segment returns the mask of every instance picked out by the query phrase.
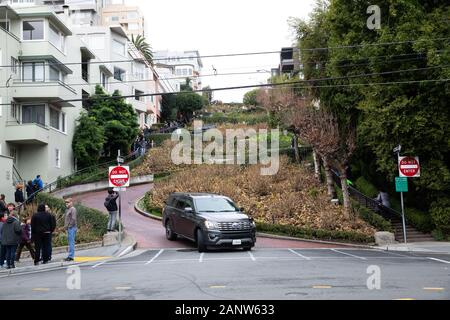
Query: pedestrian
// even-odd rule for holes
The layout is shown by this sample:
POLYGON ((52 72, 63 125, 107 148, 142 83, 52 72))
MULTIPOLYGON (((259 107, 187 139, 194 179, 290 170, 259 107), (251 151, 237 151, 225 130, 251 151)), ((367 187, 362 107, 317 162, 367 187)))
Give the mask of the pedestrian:
POLYGON ((26 201, 28 204, 32 202, 34 198, 34 191, 33 182, 30 180, 29 180, 26 186, 26 189, 27 201, 26 201))
POLYGON ((24 201, 23 187, 21 184, 17 184, 16 187, 15 195, 15 199, 16 205, 18 209, 19 216, 22 210, 22 206, 25 200, 24 201))
POLYGON ((390 205, 389 196, 385 189, 381 189, 378 194, 376 198, 375 199, 377 202, 385 207, 390 208, 390 205))
POLYGON ((5 199, 5 195, 3 194, 1 194, 0 197, 0 213, 2 213, 7 214, 8 212, 8 211, 5 199))
POLYGON ((20 262, 20 259, 23 248, 25 247, 29 250, 31 258, 32 258, 34 262, 35 256, 35 251, 32 244, 31 237, 31 218, 27 217, 23 219, 21 241, 19 245, 16 253, 15 260, 16 262, 20 262))
POLYGON ((118 207, 116 201, 119 196, 119 192, 114 192, 112 188, 111 187, 108 191, 108 195, 105 199, 104 205, 108 211, 109 215, 109 219, 107 227, 107 231, 109 232, 114 231, 115 227, 115 224, 118 211, 118 207))
POLYGON ((33 181, 33 186, 34 192, 36 192, 42 190, 44 185, 42 179, 40 175, 37 175, 35 179, 33 181))
MULTIPOLYGON (((3 225, 1 242, 4 253, 6 259, 7 269, 15 268, 15 259, 16 251, 18 246, 21 241, 21 236, 22 230, 20 222, 16 216, 16 212, 12 211, 9 216, 5 224, 3 225)), ((3 259, 0 259, 0 267, 3 267, 4 261, 3 259)))
POLYGON ((77 211, 73 204, 73 199, 69 198, 65 200, 67 210, 65 216, 65 220, 64 227, 67 232, 67 236, 69 245, 69 252, 68 257, 64 261, 73 261, 75 254, 75 243, 77 228, 77 211))
MULTIPOLYGON (((56 227, 56 219, 52 212, 51 211, 50 207, 46 204, 45 207, 45 211, 49 214, 50 214, 52 221, 52 222, 56 227)), ((51 244, 48 248, 48 253, 49 261, 53 260, 52 259, 52 247, 51 244)), ((50 233, 50 238, 49 242, 50 244, 52 243, 53 233, 50 233)))
POLYGON ((2 235, 3 227, 5 222, 3 218, 4 218, 4 213, 2 212, 0 212, 0 265, 2 268, 5 261, 5 254, 1 239, 2 239, 2 235))
POLYGON ((41 252, 43 264, 47 264, 50 260, 51 245, 51 236, 54 231, 56 227, 56 219, 50 213, 46 212, 45 204, 39 204, 37 211, 32 217, 31 222, 31 228, 32 240, 35 244, 35 255, 34 264, 38 265, 41 260, 41 252))

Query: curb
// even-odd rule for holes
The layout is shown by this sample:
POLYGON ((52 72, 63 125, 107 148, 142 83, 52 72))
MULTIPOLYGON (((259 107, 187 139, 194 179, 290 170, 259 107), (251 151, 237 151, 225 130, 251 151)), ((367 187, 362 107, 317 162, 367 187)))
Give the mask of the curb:
POLYGON ((137 199, 134 205, 134 207, 135 211, 144 216, 155 220, 162 221, 162 217, 157 216, 149 213, 139 208, 138 204, 145 196, 145 195, 137 199))
MULTIPOLYGON (((265 233, 257 232, 256 236, 263 238, 275 239, 282 240, 290 240, 306 242, 325 244, 341 245, 343 246, 356 247, 368 249, 377 249, 377 246, 364 245, 339 242, 326 241, 320 240, 308 239, 291 237, 287 236, 276 235, 265 233)), ((162 221, 162 217, 156 216, 149 213, 139 208, 138 203, 146 196, 142 196, 136 201, 134 205, 135 211, 144 216, 152 219, 162 221)))
MULTIPOLYGON (((103 241, 97 241, 95 242, 87 243, 75 245, 75 250, 81 250, 92 249, 96 248, 103 247, 103 241)), ((61 247, 56 247, 52 249, 52 254, 58 254, 68 252, 68 246, 63 246, 61 247)), ((22 253, 21 258, 30 258, 30 256, 29 251, 27 251, 22 253)))

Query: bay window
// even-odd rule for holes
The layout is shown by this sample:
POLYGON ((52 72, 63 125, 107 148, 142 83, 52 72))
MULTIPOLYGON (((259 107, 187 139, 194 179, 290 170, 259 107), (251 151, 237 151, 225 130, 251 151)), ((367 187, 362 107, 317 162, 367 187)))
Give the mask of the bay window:
POLYGON ((22 77, 23 77, 23 81, 35 82, 39 82, 44 81, 44 62, 24 62, 22 65, 23 72, 22 77))
POLYGON ((23 105, 22 108, 22 123, 35 123, 40 125, 45 126, 45 105, 41 104, 43 105, 23 105))
POLYGON ((23 40, 44 40, 44 21, 42 20, 33 21, 29 20, 25 20, 27 21, 23 21, 23 29, 22 36, 23 40))

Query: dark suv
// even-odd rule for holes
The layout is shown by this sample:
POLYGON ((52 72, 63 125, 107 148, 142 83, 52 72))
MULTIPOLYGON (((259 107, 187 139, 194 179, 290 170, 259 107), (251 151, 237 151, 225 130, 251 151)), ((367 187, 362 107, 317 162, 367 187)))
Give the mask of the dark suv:
POLYGON ((166 231, 166 237, 170 240, 176 240, 178 235, 196 242, 198 247, 198 252, 205 252, 209 246, 230 247, 237 247, 246 250, 250 250, 255 245, 256 239, 256 227, 254 221, 245 214, 236 206, 230 198, 220 195, 204 193, 172 193, 169 197, 163 210, 163 217, 162 221, 166 231))

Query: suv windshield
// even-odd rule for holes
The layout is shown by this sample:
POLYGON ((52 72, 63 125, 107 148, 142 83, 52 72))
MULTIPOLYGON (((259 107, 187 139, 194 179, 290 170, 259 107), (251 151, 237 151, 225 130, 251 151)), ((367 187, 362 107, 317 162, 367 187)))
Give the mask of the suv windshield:
POLYGON ((234 204, 234 203, 229 200, 224 198, 213 197, 210 197, 206 198, 199 198, 195 199, 195 201, 196 207, 199 212, 232 212, 239 211, 235 205, 234 204))

